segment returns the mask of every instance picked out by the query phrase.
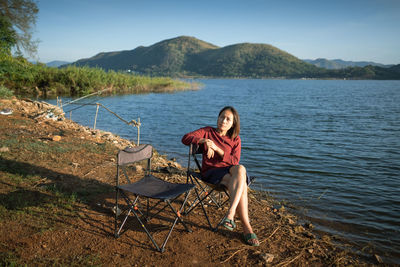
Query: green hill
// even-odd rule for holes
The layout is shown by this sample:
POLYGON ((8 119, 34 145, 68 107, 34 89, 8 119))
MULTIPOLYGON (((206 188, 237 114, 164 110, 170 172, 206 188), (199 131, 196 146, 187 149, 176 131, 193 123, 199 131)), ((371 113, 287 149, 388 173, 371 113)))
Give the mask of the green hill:
POLYGON ((368 79, 400 79, 400 74, 392 69, 373 66, 359 67, 352 67, 336 70, 328 70, 303 61, 292 55, 268 44, 257 44, 245 43, 232 45, 221 48, 193 37, 183 36, 162 41, 147 47, 141 46, 132 50, 100 53, 93 57, 79 60, 71 64, 79 66, 99 67, 108 70, 132 71, 153 76, 162 76, 185 77, 189 76, 200 77, 230 77, 253 78, 300 78, 304 77, 311 78, 368 79))
POLYGON ((191 56, 186 67, 191 72, 207 76, 234 77, 302 77, 307 76, 311 73, 316 72, 318 68, 299 59, 273 46, 265 44, 257 44, 243 43, 212 50, 208 50, 191 56))
POLYGON ((201 52, 205 50, 211 50, 219 47, 205 42, 192 37, 183 36, 162 41, 148 47, 139 46, 135 50, 115 52, 101 53, 91 58, 79 60, 72 64, 81 66, 86 65, 93 67, 100 67, 107 70, 130 70, 142 73, 154 75, 175 76, 180 73, 184 72, 183 66, 185 65, 188 56, 201 52))
POLYGON ((228 77, 302 77, 317 70, 317 67, 307 63, 279 49, 267 44, 253 44, 247 43, 228 46, 221 48, 212 44, 199 40, 193 37, 182 36, 176 38, 165 40, 148 47, 141 46, 133 50, 115 52, 101 53, 91 58, 78 60, 74 65, 82 66, 99 67, 108 70, 130 70, 151 75, 180 76, 186 75, 195 76, 228 77))

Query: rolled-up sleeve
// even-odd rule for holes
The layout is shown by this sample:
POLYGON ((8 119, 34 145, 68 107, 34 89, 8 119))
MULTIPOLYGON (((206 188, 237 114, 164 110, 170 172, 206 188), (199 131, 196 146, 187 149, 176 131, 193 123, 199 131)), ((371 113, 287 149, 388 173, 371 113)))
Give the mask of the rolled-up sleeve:
POLYGON ((197 130, 186 134, 182 137, 182 142, 184 145, 197 144, 199 143, 200 139, 204 138, 205 134, 206 133, 205 128, 201 128, 197 130))

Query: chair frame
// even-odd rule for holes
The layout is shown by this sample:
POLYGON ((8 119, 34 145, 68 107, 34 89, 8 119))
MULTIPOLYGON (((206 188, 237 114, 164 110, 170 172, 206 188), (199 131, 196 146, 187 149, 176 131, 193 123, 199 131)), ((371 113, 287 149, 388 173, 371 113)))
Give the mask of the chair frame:
POLYGON ((160 179, 151 175, 151 169, 152 145, 142 145, 130 149, 135 151, 119 150, 117 157, 116 192, 115 219, 115 230, 114 234, 117 239, 132 212, 158 252, 164 252, 166 244, 177 222, 181 223, 187 232, 192 232, 191 230, 182 219, 183 211, 187 201, 190 191, 195 185, 171 183, 160 179), (175 216, 169 231, 160 247, 143 221, 148 222, 168 207, 175 216), (152 195, 149 193, 142 193, 138 192, 140 185, 144 185, 152 183, 162 187, 165 185, 165 189, 172 187, 179 189, 180 193, 171 193, 167 196, 156 195, 152 195), (147 168, 142 178, 133 183, 130 180, 125 168, 126 166, 147 159, 147 168), (120 194, 125 201, 128 207, 128 208, 121 212, 118 206, 119 198, 120 194), (176 200, 184 194, 184 199, 182 204, 179 209, 175 209, 172 204, 176 200), (139 200, 141 198, 146 198, 147 202, 145 209, 147 211, 141 212, 139 200), (126 157, 131 157, 125 153, 139 153, 143 152, 147 155, 136 157, 132 154, 132 160, 126 160, 126 157), (119 178, 121 175, 121 170, 128 183, 124 185, 120 185, 119 178), (150 212, 158 206, 162 201, 166 204, 156 212, 152 214, 150 212), (118 220, 119 215, 127 211, 127 213, 119 227, 118 220), (150 205, 150 199, 159 200, 154 205, 150 205), (130 194, 134 195, 135 199, 133 200, 127 195, 130 194), (142 150, 147 150, 147 152, 142 150))
POLYGON ((192 203, 189 207, 185 209, 184 214, 188 214, 195 208, 200 204, 209 226, 212 231, 217 231, 219 226, 222 225, 227 213, 222 217, 214 227, 211 222, 206 209, 204 202, 208 198, 210 203, 214 205, 216 209, 220 209, 229 201, 230 197, 226 187, 220 184, 211 184, 206 182, 202 180, 201 171, 201 165, 198 159, 197 160, 197 155, 202 154, 201 147, 195 144, 189 144, 189 150, 187 172, 187 183, 190 183, 196 185, 194 188, 195 198, 192 203), (198 170, 198 171, 190 169, 192 163, 191 159, 192 157, 198 170), (228 199, 223 199, 224 194, 228 199))

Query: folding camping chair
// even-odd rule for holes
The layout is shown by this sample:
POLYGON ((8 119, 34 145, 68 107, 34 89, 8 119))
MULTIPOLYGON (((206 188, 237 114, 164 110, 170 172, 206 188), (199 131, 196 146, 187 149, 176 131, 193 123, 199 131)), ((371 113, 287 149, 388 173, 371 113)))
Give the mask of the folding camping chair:
POLYGON ((132 212, 149 238, 159 252, 163 252, 166 244, 177 222, 180 222, 189 233, 191 231, 182 219, 181 214, 186 203, 189 192, 195 185, 189 184, 181 184, 168 182, 151 175, 151 161, 153 149, 151 145, 142 145, 131 148, 127 148, 118 152, 117 161, 116 190, 115 228, 115 237, 118 238, 129 216, 132 212), (172 224, 161 246, 159 246, 146 226, 143 222, 143 220, 149 221, 167 208, 169 207, 174 217, 172 224), (132 183, 126 169, 127 166, 143 160, 147 160, 147 169, 143 177, 139 180, 132 183), (171 203, 184 194, 184 199, 182 204, 179 209, 175 209, 171 203), (128 207, 122 212, 118 206, 120 194, 125 201, 128 207), (119 180, 121 169, 128 183, 121 185, 119 180), (118 225, 118 215, 127 213, 119 227, 118 225), (141 198, 147 199, 147 204, 142 204, 141 198), (155 204, 150 204, 150 198, 158 202, 155 204), (164 207, 158 208, 159 204, 165 203, 164 207), (157 207, 157 212, 149 213, 157 207), (141 211, 146 208, 146 214, 141 211))
POLYGON ((210 218, 206 210, 206 205, 207 207, 211 206, 215 209, 219 210, 223 208, 225 204, 229 202, 229 194, 226 187, 222 185, 218 184, 218 185, 208 183, 202 180, 201 171, 201 165, 197 157, 200 154, 202 154, 202 148, 194 143, 189 146, 189 151, 187 173, 187 182, 196 185, 194 189, 195 193, 195 199, 193 199, 189 207, 185 208, 184 214, 188 214, 195 208, 199 205, 201 206, 204 214, 211 230, 216 231, 223 221, 226 215, 226 214, 215 224, 215 226, 211 223, 210 218), (195 169, 192 168, 193 162, 195 163, 195 169))

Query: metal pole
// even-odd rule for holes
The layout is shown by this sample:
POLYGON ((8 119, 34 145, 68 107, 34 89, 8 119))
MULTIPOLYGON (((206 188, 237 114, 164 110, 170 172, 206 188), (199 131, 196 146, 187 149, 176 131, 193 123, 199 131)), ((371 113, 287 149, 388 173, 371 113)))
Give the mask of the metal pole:
POLYGON ((138 123, 137 130, 138 128, 137 141, 137 145, 139 145, 140 141, 140 116, 138 119, 138 123))
POLYGON ((94 127, 94 131, 96 128, 96 124, 98 113, 99 108, 99 104, 97 104, 96 115, 95 116, 94 127))

